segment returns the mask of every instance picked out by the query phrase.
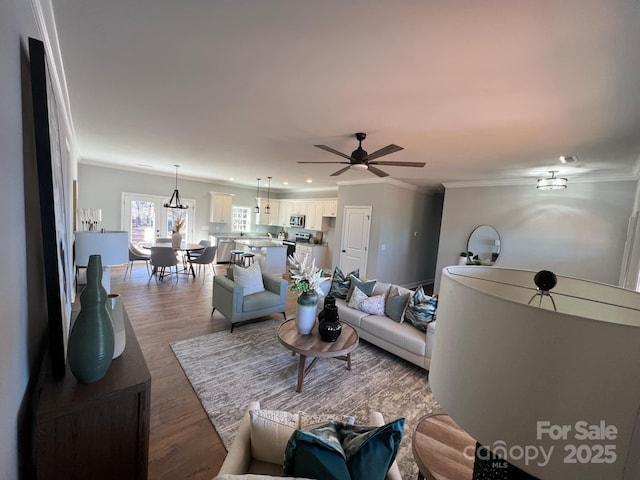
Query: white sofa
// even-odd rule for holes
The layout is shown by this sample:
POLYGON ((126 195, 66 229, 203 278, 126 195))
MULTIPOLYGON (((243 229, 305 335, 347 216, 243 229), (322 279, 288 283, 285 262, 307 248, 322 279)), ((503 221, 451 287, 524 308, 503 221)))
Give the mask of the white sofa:
MULTIPOLYGON (((233 442, 218 473, 214 480, 252 480, 276 478, 283 477, 283 467, 282 462, 278 463, 266 462, 265 458, 273 457, 284 460, 286 443, 291 433, 280 427, 271 428, 267 431, 256 432, 252 430, 250 410, 261 410, 259 401, 253 401, 249 405, 237 431, 233 442), (261 446, 252 445, 251 436, 260 437, 261 446), (264 446, 266 436, 272 439, 269 445, 264 446), (255 451, 260 448, 260 452, 255 451)), ((369 420, 369 426, 383 426, 385 422, 381 412, 371 412, 369 420)), ((396 461, 394 461, 386 476, 386 480, 402 480, 396 461)))
MULTIPOLYGON (((361 338, 422 368, 429 370, 435 335, 436 321, 429 323, 426 332, 421 331, 405 321, 398 323, 386 316, 373 315, 348 307, 345 300, 336 298, 340 321, 347 323, 355 329, 361 338)), ((372 295, 386 294, 392 284, 381 282, 377 282, 373 291, 372 295)), ((322 309, 324 304, 324 298, 329 292, 331 285, 329 280, 320 285, 324 294, 319 302, 319 308, 322 309)), ((398 286, 400 293, 412 291, 398 286)))

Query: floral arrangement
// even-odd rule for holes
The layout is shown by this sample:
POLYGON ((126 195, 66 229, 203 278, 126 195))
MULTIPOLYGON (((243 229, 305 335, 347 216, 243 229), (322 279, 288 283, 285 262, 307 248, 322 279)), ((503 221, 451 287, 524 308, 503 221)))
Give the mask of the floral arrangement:
POLYGON ((331 278, 327 276, 323 276, 324 270, 315 266, 315 259, 309 264, 308 260, 309 256, 305 254, 300 254, 296 252, 287 258, 293 267, 290 270, 293 283, 291 286, 291 291, 301 293, 312 291, 322 295, 320 284, 331 278))
POLYGON ((172 233, 181 233, 181 231, 185 224, 185 220, 186 220, 183 214, 180 214, 173 219, 173 224, 172 233))

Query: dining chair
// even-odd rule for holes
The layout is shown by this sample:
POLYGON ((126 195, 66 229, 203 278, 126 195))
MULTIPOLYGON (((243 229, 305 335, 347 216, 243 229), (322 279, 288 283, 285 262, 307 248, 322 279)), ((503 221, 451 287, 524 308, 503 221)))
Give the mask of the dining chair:
POLYGON ((163 246, 161 247, 151 247, 150 263, 153 268, 148 283, 150 283, 151 278, 155 275, 157 283, 159 277, 161 281, 166 276, 165 269, 169 268, 169 275, 172 275, 171 269, 175 266, 176 283, 178 276, 178 260, 172 248, 163 246))
MULTIPOLYGON (((204 251, 204 249, 197 251, 192 251, 191 250, 190 255, 191 259, 199 257, 204 251)), ((197 244, 201 245, 206 248, 211 246, 211 241, 207 240, 200 240, 197 244)))
MULTIPOLYGON (((207 246, 202 250, 201 254, 196 257, 189 259, 192 269, 194 265, 198 265, 198 274, 200 274, 200 271, 203 265, 209 265, 210 269, 215 277, 215 270, 213 266, 213 263, 217 247, 215 246, 207 246)), ((203 275, 203 283, 204 281, 204 277, 207 275, 203 275)))
POLYGON ((150 254, 145 253, 137 249, 133 243, 129 242, 129 263, 125 272, 124 278, 126 278, 128 272, 132 272, 133 266, 133 262, 138 261, 144 261, 146 265, 147 271, 149 274, 149 268, 150 254))

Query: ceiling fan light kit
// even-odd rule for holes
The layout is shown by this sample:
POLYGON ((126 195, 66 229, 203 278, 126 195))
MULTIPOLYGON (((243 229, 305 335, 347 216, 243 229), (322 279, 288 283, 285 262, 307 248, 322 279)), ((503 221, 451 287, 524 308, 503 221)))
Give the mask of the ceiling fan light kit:
POLYGON ((354 134, 359 143, 358 148, 352 152, 350 156, 325 145, 313 145, 316 147, 344 158, 350 161, 327 162, 309 161, 299 161, 298 163, 308 164, 313 163, 319 164, 334 163, 349 165, 331 174, 331 176, 337 176, 352 168, 356 170, 367 170, 381 178, 390 175, 374 166, 375 165, 401 166, 410 167, 425 167, 425 162, 392 162, 386 161, 384 162, 374 161, 378 158, 402 150, 404 148, 394 144, 388 145, 370 154, 362 148, 362 142, 366 137, 366 133, 360 132, 354 134))
POLYGON ((552 177, 540 178, 537 181, 537 189, 542 190, 547 190, 566 189, 568 182, 567 178, 561 178, 554 175, 559 171, 549 171, 552 177))

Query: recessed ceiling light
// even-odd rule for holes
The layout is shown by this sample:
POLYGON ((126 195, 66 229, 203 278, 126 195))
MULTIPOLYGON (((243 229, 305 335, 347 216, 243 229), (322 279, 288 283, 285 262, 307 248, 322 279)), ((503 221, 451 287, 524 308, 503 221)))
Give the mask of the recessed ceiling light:
POLYGON ((288 185, 290 183, 287 181, 283 181, 284 186, 285 185, 288 185))
POLYGON ((564 164, 572 163, 576 163, 579 161, 578 160, 577 156, 573 155, 563 155, 559 157, 560 162, 564 164))
POLYGON ((306 178, 306 183, 312 183, 312 179, 308 178, 307 180, 306 178))
POLYGON ((229 181, 234 181, 234 179, 235 178, 231 177, 230 176, 229 181))

